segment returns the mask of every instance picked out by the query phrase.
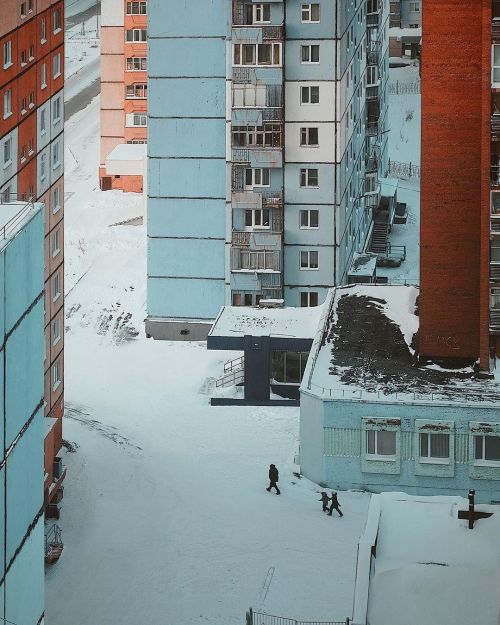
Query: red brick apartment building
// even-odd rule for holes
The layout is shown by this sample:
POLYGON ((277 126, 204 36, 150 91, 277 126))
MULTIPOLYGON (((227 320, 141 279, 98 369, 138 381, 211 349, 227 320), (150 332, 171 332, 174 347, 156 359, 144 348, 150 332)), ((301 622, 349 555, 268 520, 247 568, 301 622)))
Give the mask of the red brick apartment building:
POLYGON ((63 168, 64 158, 63 134, 64 120, 64 0, 0 0, 0 200, 4 203, 14 200, 36 200, 45 204, 45 406, 46 426, 45 449, 45 503, 53 506, 47 511, 57 513, 56 502, 61 498, 64 473, 57 455, 61 447, 62 435, 64 373, 64 275, 63 266, 64 232, 63 226, 64 208, 63 168))
POLYGON ((490 357, 495 351, 500 356, 500 2, 493 0, 424 0, 423 7, 422 100, 421 254, 420 351, 422 356, 440 359, 479 359, 481 370, 490 369, 490 357))
POLYGON ((119 189, 126 191, 141 192, 143 188, 143 175, 136 171, 137 165, 132 165, 141 149, 132 148, 115 150, 118 146, 146 144, 147 140, 147 1, 111 0, 102 0, 101 45, 101 147, 100 182, 102 190, 119 189), (106 164, 108 157, 115 162, 106 164))

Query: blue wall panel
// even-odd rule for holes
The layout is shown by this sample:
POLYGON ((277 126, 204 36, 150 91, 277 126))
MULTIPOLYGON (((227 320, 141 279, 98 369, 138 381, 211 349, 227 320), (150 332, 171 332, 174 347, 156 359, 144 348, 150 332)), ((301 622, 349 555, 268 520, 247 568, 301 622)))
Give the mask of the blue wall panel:
POLYGON ((149 276, 220 278, 224 278, 224 240, 198 239, 150 239, 148 253, 149 258, 148 271, 149 276))
POLYGON ((226 42, 224 37, 206 39, 198 39, 194 47, 193 38, 149 39, 148 64, 148 71, 150 76, 165 77, 178 77, 221 76, 225 78, 225 62, 226 42), (175 59, 175 63, 166 63, 165 59, 175 59))
POLYGON ((201 78, 157 79, 151 76, 149 82, 148 103, 150 119, 149 139, 153 141, 163 139, 154 132, 156 125, 156 118, 189 117, 202 117, 225 116, 225 105, 226 91, 225 78, 201 78))
POLYGON ((224 280, 205 280, 199 279, 195 280, 150 278, 148 282, 148 313, 152 317, 211 319, 216 317, 220 309, 220 302, 224 300, 224 280))
POLYGON ((155 121, 155 133, 161 137, 161 141, 153 141, 149 148, 149 157, 173 157, 184 158, 188 157, 219 158, 225 159, 226 153, 225 145, 226 129, 225 117, 219 119, 159 119, 155 121))
POLYGON ((150 198, 148 206, 148 225, 151 236, 160 237, 220 237, 225 228, 225 217, 221 200, 210 200, 154 198, 150 198))
MULTIPOLYGON (((163 37, 186 37, 193 35, 198 37, 213 36, 225 36, 231 22, 231 0, 148 0, 148 34, 150 38, 163 37)), ((176 59, 172 58, 172 62, 176 59)))
POLYGON ((150 193, 161 197, 182 198, 209 198, 222 200, 220 209, 225 210, 226 185, 226 160, 200 159, 158 159, 158 179, 155 183, 157 187, 157 194, 154 193, 153 181, 151 182, 150 193))

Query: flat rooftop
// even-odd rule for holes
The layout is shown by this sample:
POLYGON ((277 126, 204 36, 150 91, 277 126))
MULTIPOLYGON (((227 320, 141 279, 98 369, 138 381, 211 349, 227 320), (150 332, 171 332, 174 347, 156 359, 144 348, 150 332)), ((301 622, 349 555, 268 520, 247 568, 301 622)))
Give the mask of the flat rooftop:
POLYGON ((444 368, 437 363, 417 364, 417 333, 419 328, 418 305, 419 290, 416 286, 384 285, 365 284, 333 289, 327 301, 303 379, 302 390, 325 398, 410 401, 458 401, 463 403, 476 402, 488 403, 500 401, 500 380, 477 380, 472 366, 452 369, 444 368))
POLYGON ((5 241, 16 235, 31 216, 40 210, 42 204, 38 203, 31 203, 24 201, 13 201, 4 203, 0 202, 0 246, 4 245, 5 241))
POLYGON ((276 337, 313 339, 316 334, 319 321, 323 310, 323 306, 298 308, 294 307, 273 308, 225 306, 221 310, 209 333, 209 337, 242 337, 246 335, 259 336, 272 336, 276 337))
POLYGON ((369 625, 470 625, 474 623, 482 625, 498 625, 500 610, 500 541, 500 506, 477 505, 477 510, 494 512, 490 518, 477 520, 473 530, 469 530, 467 521, 457 519, 458 510, 468 510, 468 501, 460 497, 414 497, 401 493, 383 493, 381 497, 381 511, 374 568, 370 583, 368 610, 369 625))

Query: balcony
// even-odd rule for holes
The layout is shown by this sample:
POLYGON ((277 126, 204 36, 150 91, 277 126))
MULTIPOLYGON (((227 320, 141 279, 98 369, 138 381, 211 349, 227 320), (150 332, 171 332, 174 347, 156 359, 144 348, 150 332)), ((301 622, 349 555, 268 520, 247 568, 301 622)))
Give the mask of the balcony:
POLYGON ((500 334, 500 308, 491 308, 490 311, 490 332, 496 335, 500 334))
POLYGON ((500 17, 494 17, 492 21, 492 38, 494 42, 499 42, 500 40, 500 17))
POLYGON ((281 250, 250 250, 237 246, 231 248, 231 271, 270 271, 281 272, 281 250))
POLYGON ((378 170, 378 159, 375 157, 371 157, 366 159, 365 164, 365 172, 368 173, 376 173, 378 170))
POLYGON ((490 121, 491 133, 491 137, 492 141, 499 141, 500 139, 500 115, 498 114, 494 114, 493 116, 492 114, 490 121))
POLYGON ((367 27, 378 27, 380 22, 380 13, 378 12, 376 13, 371 13, 366 15, 366 19, 367 27))
POLYGON ((367 61, 368 65, 378 65, 380 57, 381 43, 380 41, 369 41, 367 44, 367 61))
POLYGON ((500 283, 500 262, 490 262, 490 282, 499 283, 500 283))
POLYGON ((491 187, 500 187, 500 165, 498 164, 496 165, 491 165, 490 170, 490 181, 491 187))
POLYGON ((232 24, 235 26, 261 26, 270 22, 272 13, 270 8, 266 10, 266 9, 259 7, 255 7, 252 2, 243 0, 233 0, 232 5, 232 24))
POLYGON ((370 137, 374 137, 378 136, 379 132, 379 121, 372 121, 368 120, 366 127, 366 135, 370 137))
POLYGON ((379 85, 377 84, 377 85, 366 86, 366 100, 374 100, 378 99, 379 95, 379 85))

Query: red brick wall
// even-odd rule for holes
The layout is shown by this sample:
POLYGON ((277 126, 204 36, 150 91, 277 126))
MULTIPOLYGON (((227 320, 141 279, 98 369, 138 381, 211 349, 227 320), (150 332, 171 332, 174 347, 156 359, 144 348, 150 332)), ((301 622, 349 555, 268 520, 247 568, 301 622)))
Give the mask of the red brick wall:
POLYGON ((423 4, 422 114, 422 138, 420 300, 420 354, 425 357, 448 358, 478 358, 480 353, 480 335, 489 329, 480 326, 480 284, 487 278, 481 254, 482 244, 482 213, 490 211, 485 202, 488 192, 482 170, 489 167, 489 146, 485 144, 489 122, 489 98, 482 98, 481 94, 489 77, 488 69, 483 66, 491 47, 490 22, 486 33, 483 27, 483 11, 488 12, 491 0, 468 2, 461 0, 427 0, 423 4))

